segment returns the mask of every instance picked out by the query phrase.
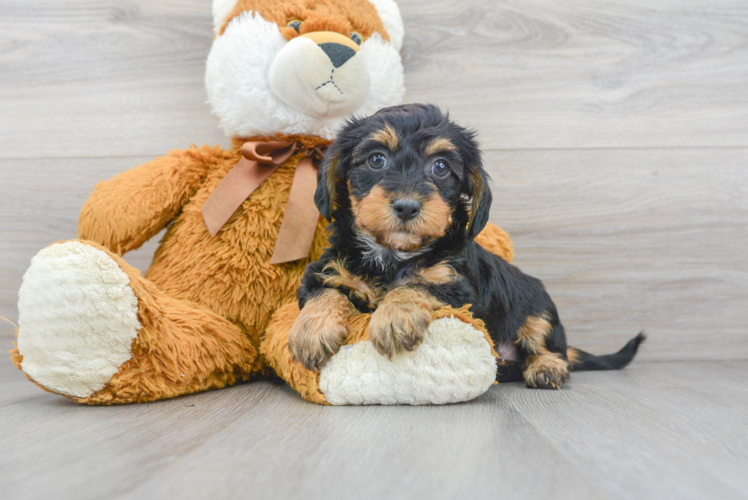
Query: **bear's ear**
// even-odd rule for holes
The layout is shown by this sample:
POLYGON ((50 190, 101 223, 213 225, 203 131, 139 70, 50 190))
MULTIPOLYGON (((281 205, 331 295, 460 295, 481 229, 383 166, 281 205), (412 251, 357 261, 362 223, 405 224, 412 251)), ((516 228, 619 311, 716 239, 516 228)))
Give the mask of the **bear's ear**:
POLYGON ((404 33, 403 21, 397 3, 393 0, 370 0, 374 5, 387 32, 390 40, 399 52, 402 48, 404 33))
POLYGON ((234 8, 238 0, 213 0, 212 12, 213 16, 214 33, 218 35, 221 27, 228 16, 234 8))

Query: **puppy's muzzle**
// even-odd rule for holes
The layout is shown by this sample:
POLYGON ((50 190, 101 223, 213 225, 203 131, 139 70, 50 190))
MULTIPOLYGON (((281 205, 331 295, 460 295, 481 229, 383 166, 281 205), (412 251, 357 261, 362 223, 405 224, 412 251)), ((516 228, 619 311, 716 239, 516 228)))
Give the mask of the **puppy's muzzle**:
POLYGON ((410 198, 399 198, 392 203, 393 210, 399 219, 404 222, 410 221, 419 215, 422 209, 422 205, 420 201, 410 198))

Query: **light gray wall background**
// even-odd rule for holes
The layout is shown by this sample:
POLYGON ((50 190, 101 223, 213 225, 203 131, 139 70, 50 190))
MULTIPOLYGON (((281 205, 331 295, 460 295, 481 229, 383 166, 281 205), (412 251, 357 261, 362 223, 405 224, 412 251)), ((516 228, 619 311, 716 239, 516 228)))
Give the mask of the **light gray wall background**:
MULTIPOLYGON (((748 4, 739 0, 578 1, 570 0, 481 1, 477 0, 401 0, 407 35, 403 52, 409 101, 434 101, 479 132, 495 187, 492 220, 512 233, 520 268, 544 280, 558 305, 572 344, 595 351, 611 351, 643 327, 650 335, 642 360, 748 359, 748 4)), ((16 322, 16 294, 31 257, 48 243, 75 237, 78 211, 95 183, 190 142, 228 145, 206 103, 202 74, 212 38, 209 0, 116 0, 0 0, 0 314, 16 322)), ((126 258, 141 269, 148 267, 156 240, 126 258)), ((13 328, 0 322, 0 337, 6 350, 12 348, 13 328)))

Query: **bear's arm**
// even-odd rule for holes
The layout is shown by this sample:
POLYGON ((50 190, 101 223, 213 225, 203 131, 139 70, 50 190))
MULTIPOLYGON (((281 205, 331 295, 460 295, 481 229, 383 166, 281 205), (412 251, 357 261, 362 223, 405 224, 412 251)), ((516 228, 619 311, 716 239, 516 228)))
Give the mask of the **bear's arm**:
POLYGON ((511 263, 514 257, 514 251, 512 242, 508 234, 504 230, 489 222, 482 231, 476 236, 475 241, 488 251, 502 258, 507 262, 511 263))
POLYGON ((206 147, 201 148, 193 147, 186 150, 177 150, 97 184, 89 198, 82 207, 78 227, 79 238, 93 241, 120 255, 138 248, 162 229, 176 216, 184 205, 203 183, 210 168, 225 155, 219 147, 206 147))

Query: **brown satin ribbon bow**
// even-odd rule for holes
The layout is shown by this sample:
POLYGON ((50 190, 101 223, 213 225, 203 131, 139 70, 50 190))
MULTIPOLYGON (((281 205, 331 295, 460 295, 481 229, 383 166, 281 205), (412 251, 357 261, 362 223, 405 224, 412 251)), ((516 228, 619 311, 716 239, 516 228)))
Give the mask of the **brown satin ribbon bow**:
POLYGON ((314 194, 317 183, 317 173, 315 163, 322 160, 325 148, 318 146, 314 148, 306 148, 300 142, 274 141, 248 141, 241 148, 242 158, 215 189, 201 209, 204 220, 212 238, 216 234, 242 204, 275 170, 295 153, 300 152, 303 156, 297 164, 286 208, 270 263, 275 265, 308 257, 320 214, 314 202, 314 194))

